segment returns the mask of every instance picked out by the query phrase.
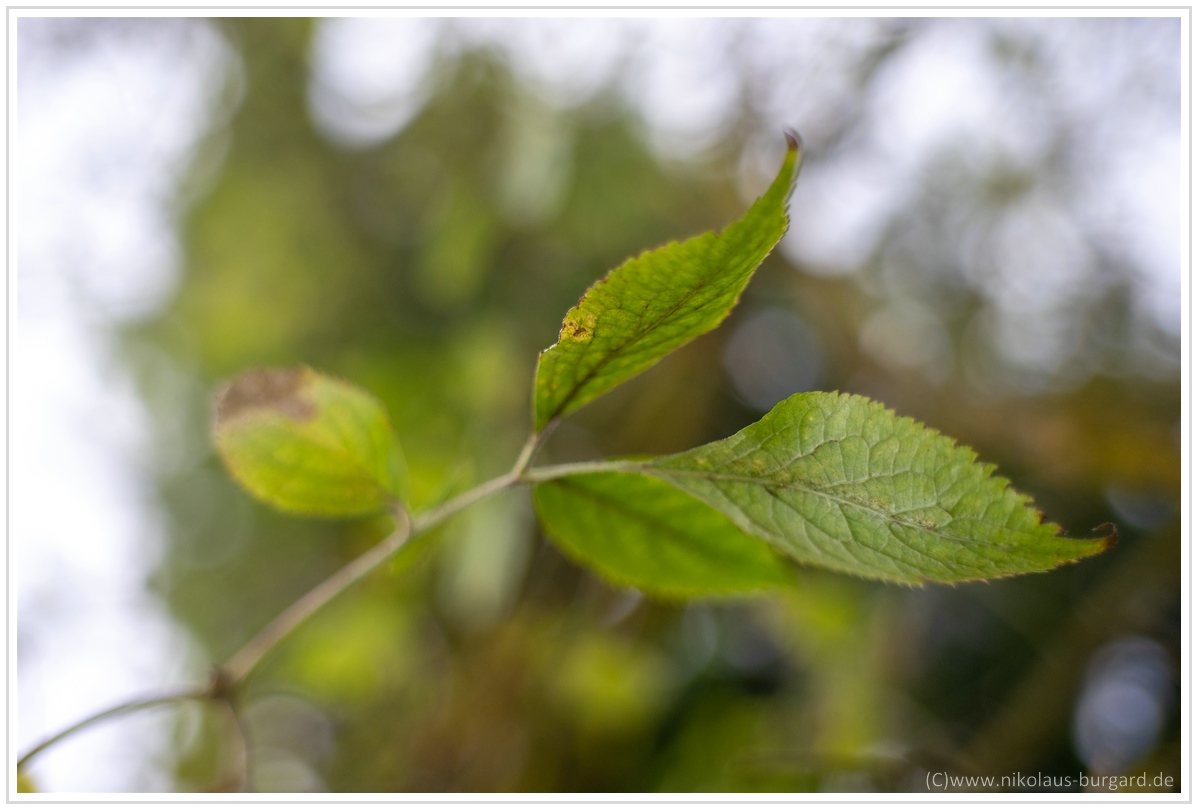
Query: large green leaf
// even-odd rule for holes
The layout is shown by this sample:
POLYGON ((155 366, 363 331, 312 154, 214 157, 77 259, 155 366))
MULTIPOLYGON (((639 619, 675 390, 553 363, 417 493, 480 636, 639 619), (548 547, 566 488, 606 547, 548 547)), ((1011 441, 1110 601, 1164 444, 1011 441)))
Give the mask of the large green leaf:
POLYGON ((978 463, 974 452, 908 418, 902 418, 862 396, 802 392, 782 402, 758 422, 727 439, 648 463, 646 470, 722 512, 746 532, 766 540, 797 560, 862 576, 900 582, 951 582, 1044 571, 1106 550, 1116 536, 1094 540, 1064 539, 1058 526, 1045 522, 1026 496, 1010 488, 1008 480, 992 475, 994 466, 978 463))
POLYGON ((306 368, 286 370, 258 370, 241 375, 224 388, 218 398, 215 444, 234 478, 256 497, 282 510, 329 517, 362 515, 384 511, 404 498, 407 468, 384 408, 374 397, 357 387, 306 368))
POLYGON ((569 556, 597 570, 604 577, 620 585, 628 585, 661 595, 680 598, 761 589, 791 582, 785 565, 763 541, 745 534, 723 515, 663 482, 641 474, 616 472, 575 475, 538 484, 534 490, 534 504, 546 532, 569 556))
POLYGON ((651 366, 667 354, 716 327, 727 316, 756 269, 784 234, 788 225, 786 205, 801 162, 798 138, 788 134, 788 151, 779 174, 765 194, 755 202, 744 217, 717 234, 709 232, 681 243, 672 243, 627 261, 591 287, 564 319, 557 343, 540 354, 534 392, 535 430, 542 430, 550 421, 576 409, 651 366))

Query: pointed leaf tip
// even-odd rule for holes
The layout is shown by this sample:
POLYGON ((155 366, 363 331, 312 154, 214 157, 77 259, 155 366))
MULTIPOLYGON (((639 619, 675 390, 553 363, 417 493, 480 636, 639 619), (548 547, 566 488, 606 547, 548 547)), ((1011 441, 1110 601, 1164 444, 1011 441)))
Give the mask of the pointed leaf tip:
POLYGON ((787 204, 802 160, 796 133, 787 133, 789 149, 775 180, 742 218, 718 233, 706 233, 680 243, 672 243, 629 260, 592 286, 565 316, 557 343, 540 353, 534 387, 534 429, 539 432, 554 420, 566 415, 656 364, 663 357, 719 325, 738 301, 751 276, 788 229, 787 204))
POLYGON ((1119 539, 1119 534, 1117 526, 1114 523, 1106 522, 1094 528, 1092 531, 1106 533, 1106 537, 1098 538, 1096 542, 1101 541, 1103 544, 1102 552, 1108 550, 1118 545, 1119 539))
POLYGON ((783 131, 787 142, 789 151, 795 152, 799 152, 803 151, 803 141, 801 136, 797 130, 786 126, 783 131))

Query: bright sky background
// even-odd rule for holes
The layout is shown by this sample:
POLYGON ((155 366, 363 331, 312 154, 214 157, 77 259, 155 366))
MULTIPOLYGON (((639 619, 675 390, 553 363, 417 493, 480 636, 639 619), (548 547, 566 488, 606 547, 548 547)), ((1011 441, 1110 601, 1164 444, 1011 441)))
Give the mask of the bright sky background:
MULTIPOLYGON (((17 269, 18 318, 11 391, 11 448, 10 525, 17 556, 18 663, 17 746, 19 750, 97 710, 153 688, 184 683, 202 675, 204 664, 189 658, 189 641, 144 585, 160 558, 164 532, 147 485, 150 457, 147 419, 127 372, 114 362, 112 328, 164 305, 180 270, 173 218, 175 183, 206 120, 227 51, 209 29, 182 23, 166 37, 107 37, 53 62, 38 46, 55 31, 56 21, 24 20, 19 24, 19 75, 17 269)), ((150 713, 103 725, 64 743, 32 769, 45 789, 89 791, 167 789, 171 783, 153 766, 170 726, 162 716, 150 713)))

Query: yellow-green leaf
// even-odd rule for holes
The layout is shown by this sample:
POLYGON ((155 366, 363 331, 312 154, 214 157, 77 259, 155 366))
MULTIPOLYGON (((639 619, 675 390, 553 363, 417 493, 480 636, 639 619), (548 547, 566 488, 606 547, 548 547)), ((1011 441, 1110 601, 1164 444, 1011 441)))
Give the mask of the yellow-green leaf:
POLYGON ((251 371, 227 384, 218 397, 215 436, 217 449, 234 478, 256 497, 284 511, 331 517, 346 517, 381 512, 402 501, 406 484, 406 465, 384 408, 375 398, 358 387, 306 368, 251 371))
POLYGON ((735 305, 752 274, 788 229, 786 205, 802 160, 798 137, 788 134, 788 151, 776 179, 764 195, 755 202, 744 217, 718 233, 706 233, 681 243, 672 243, 627 261, 591 287, 564 319, 557 343, 540 354, 534 392, 535 430, 542 430, 549 422, 576 409, 657 363, 666 355, 719 325, 735 305))

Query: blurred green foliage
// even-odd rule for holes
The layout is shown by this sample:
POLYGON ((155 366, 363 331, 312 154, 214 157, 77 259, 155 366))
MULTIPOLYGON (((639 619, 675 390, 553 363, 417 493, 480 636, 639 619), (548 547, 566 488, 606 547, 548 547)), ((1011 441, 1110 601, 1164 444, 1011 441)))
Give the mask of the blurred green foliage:
MULTIPOLYGON (((823 356, 819 388, 867 394, 972 446, 1075 537, 1110 519, 1121 525, 1121 545, 1105 556, 1044 575, 955 587, 899 588, 808 570, 788 596, 678 606, 611 589, 565 559, 537 533, 525 492, 508 493, 475 508, 405 550, 390 569, 363 582, 294 634, 251 680, 242 699, 257 790, 402 791, 690 791, 923 790, 926 771, 1079 773, 1085 769, 1073 747, 1072 719, 1094 652, 1123 637, 1152 638, 1179 661, 1179 384, 1100 374, 1059 393, 1002 397, 970 383, 986 368, 956 369, 941 383, 877 362, 856 337, 882 293, 869 277, 819 278, 773 254, 729 323, 563 423, 540 457, 543 462, 678 451, 729 435, 759 417, 717 369, 730 332, 766 306, 788 309, 809 327, 823 356)), ((412 504, 428 506, 508 468, 526 434, 535 357, 554 341, 562 315, 593 281, 630 254, 730 222, 745 208, 735 181, 745 132, 737 127, 697 165, 662 163, 645 144, 642 125, 613 94, 570 110, 553 109, 487 50, 439 59, 428 104, 401 133, 377 146, 353 151, 330 143, 312 126, 305 101, 312 20, 246 18, 219 23, 241 61, 239 107, 205 147, 224 159, 182 221, 187 272, 169 309, 127 334, 128 353, 161 429, 160 489, 172 534, 154 586, 214 661, 222 660, 307 589, 386 534, 386 521, 317 522, 279 515, 253 503, 226 478, 207 442, 217 382, 252 367, 307 365, 353 380, 385 402, 409 461, 412 504)), ((180 733, 175 765, 180 790, 204 789, 216 779, 223 739, 219 724, 206 720, 180 733)), ((1176 699, 1167 709, 1162 735, 1135 767, 1180 773, 1180 723, 1176 699)))

